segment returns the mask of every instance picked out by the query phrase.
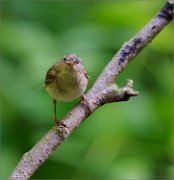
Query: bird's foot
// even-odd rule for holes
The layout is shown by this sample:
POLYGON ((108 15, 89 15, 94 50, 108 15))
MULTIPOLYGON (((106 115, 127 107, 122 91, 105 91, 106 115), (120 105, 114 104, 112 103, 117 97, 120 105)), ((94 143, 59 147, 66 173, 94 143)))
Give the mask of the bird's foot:
POLYGON ((68 126, 61 121, 57 119, 55 121, 55 125, 57 126, 61 126, 66 127, 68 126))
POLYGON ((82 101, 86 101, 87 98, 86 97, 83 93, 81 96, 82 101))

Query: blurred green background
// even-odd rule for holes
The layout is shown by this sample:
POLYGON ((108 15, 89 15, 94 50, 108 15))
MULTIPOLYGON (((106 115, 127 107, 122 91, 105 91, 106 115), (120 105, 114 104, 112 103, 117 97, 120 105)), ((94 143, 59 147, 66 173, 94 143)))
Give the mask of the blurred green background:
MULTIPOLYGON (((165 0, 157 0, 91 1, 19 1, 1 1, 1 63, 0 67, 1 103, 1 180, 6 179, 23 154, 31 148, 53 125, 53 107, 51 99, 43 88, 45 75, 50 66, 67 53, 75 53, 81 56, 90 76, 89 89, 103 69, 124 42, 128 40, 148 22, 164 4, 165 0)), ((79 179, 124 179, 161 178, 173 176, 173 111, 173 28, 171 23, 155 38, 151 44, 138 55, 127 67, 125 71, 121 73, 117 82, 121 87, 127 79, 133 79, 135 89, 139 91, 141 95, 132 98, 127 102, 114 103, 103 106, 90 116, 54 153, 39 169, 32 177, 32 179, 61 179, 66 178, 79 179)), ((58 115, 62 117, 80 100, 78 99, 70 103, 58 103, 58 115)))

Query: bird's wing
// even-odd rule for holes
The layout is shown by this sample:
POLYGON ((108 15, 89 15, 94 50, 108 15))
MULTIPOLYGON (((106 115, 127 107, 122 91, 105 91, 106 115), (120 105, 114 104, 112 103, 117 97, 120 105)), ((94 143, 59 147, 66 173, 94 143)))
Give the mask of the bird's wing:
POLYGON ((86 78, 89 79, 90 77, 86 69, 84 67, 84 73, 86 78))
POLYGON ((56 77, 57 73, 55 65, 53 65, 47 72, 45 80, 45 85, 47 85, 53 81, 56 77))

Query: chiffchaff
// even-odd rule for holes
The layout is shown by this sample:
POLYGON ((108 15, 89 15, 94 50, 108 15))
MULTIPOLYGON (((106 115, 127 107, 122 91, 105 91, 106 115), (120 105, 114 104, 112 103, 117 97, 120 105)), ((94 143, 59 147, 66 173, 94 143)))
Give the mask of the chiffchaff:
POLYGON ((56 111, 56 102, 59 101, 69 102, 80 96, 83 96, 83 94, 87 86, 88 81, 89 77, 86 70, 83 65, 81 61, 80 57, 74 54, 69 54, 64 56, 64 58, 59 61, 58 61, 47 71, 45 81, 45 87, 49 95, 53 98, 54 108, 55 121, 57 124, 56 111))

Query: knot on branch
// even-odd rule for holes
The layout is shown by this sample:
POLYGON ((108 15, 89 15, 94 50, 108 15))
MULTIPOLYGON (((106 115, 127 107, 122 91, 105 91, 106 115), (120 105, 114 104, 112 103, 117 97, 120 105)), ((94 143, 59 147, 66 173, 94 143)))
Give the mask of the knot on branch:
POLYGON ((102 100, 102 104, 108 103, 121 101, 125 101, 130 100, 128 99, 132 96, 136 96, 139 95, 139 92, 134 90, 133 87, 133 80, 127 80, 125 86, 121 88, 120 88, 115 84, 111 84, 113 85, 109 86, 107 90, 103 91, 102 100))
POLYGON ((124 87, 120 89, 122 93, 123 97, 122 95, 122 100, 119 101, 125 101, 130 100, 128 99, 132 96, 136 96, 139 95, 139 92, 134 90, 133 87, 133 80, 129 80, 129 78, 126 82, 125 86, 124 87))

